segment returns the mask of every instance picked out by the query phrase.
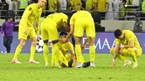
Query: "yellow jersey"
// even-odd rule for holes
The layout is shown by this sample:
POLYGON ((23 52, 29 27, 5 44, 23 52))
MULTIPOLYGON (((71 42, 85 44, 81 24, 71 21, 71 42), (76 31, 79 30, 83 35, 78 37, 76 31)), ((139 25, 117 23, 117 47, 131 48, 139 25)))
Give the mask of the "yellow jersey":
POLYGON ((75 24, 75 22, 82 19, 82 20, 87 19, 84 21, 93 22, 94 22, 92 16, 88 11, 87 11, 82 10, 78 11, 72 15, 71 19, 70 20, 70 24, 75 24))
POLYGON ((48 0, 48 10, 53 11, 55 11, 56 7, 58 3, 57 0, 48 0))
POLYGON ((38 8, 38 4, 36 3, 32 3, 34 4, 30 4, 29 7, 28 5, 24 12, 20 21, 19 27, 20 26, 21 28, 21 26, 27 29, 28 27, 28 29, 32 27, 33 27, 34 20, 36 20, 37 27, 36 25, 37 28, 39 25, 39 20, 42 13, 42 8, 38 8))
POLYGON ((86 0, 86 10, 91 10, 92 9, 94 4, 92 3, 95 1, 91 0, 86 0))
POLYGON ((100 12, 106 12, 106 3, 108 3, 108 0, 94 0, 95 3, 96 1, 97 6, 97 10, 100 12))
POLYGON ((63 44, 59 42, 58 45, 59 45, 59 49, 64 50, 60 52, 62 52, 62 55, 63 53, 65 57, 67 53, 67 52, 71 50, 74 50, 73 46, 71 42, 67 42, 63 44))
POLYGON ((122 40, 116 38, 115 40, 116 44, 120 44, 127 45, 128 43, 128 41, 133 40, 134 40, 134 46, 137 48, 141 48, 137 38, 136 36, 132 31, 128 30, 124 30, 121 32, 124 32, 124 39, 122 40))
POLYGON ((54 13, 49 15, 46 17, 47 18, 42 21, 49 24, 50 22, 55 23, 56 23, 57 27, 58 28, 62 26, 63 22, 66 22, 67 24, 68 16, 66 14, 62 13, 54 13))

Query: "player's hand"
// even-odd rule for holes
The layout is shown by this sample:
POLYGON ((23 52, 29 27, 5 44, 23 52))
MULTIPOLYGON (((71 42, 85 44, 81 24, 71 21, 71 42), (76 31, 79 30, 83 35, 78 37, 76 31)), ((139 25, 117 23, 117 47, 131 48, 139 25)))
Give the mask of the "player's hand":
POLYGON ((28 35, 28 31, 29 30, 25 29, 24 34, 27 35, 28 35))
POLYGON ((116 67, 116 63, 114 59, 112 60, 112 64, 111 68, 114 69, 116 67))

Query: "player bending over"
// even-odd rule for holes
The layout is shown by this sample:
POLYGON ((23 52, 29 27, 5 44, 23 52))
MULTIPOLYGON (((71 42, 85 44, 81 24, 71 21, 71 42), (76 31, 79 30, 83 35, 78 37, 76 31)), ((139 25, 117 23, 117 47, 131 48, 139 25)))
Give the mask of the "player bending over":
POLYGON ((133 32, 129 30, 123 30, 117 29, 116 31, 115 29, 114 36, 116 37, 115 42, 115 47, 111 48, 110 51, 110 52, 113 56, 112 64, 112 68, 115 68, 116 64, 116 58, 118 58, 123 61, 124 61, 124 66, 122 67, 128 67, 129 64, 131 64, 131 61, 127 59, 127 57, 131 57, 133 60, 133 68, 136 68, 138 65, 137 59, 142 53, 142 48, 141 48, 137 38, 133 32), (122 46, 119 45, 122 44, 122 46))

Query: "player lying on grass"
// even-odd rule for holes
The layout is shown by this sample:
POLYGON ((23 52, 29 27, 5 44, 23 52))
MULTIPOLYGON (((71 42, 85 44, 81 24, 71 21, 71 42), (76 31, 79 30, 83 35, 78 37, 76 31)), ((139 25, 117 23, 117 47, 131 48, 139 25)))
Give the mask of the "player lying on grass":
POLYGON ((137 38, 133 32, 129 30, 123 30, 117 29, 116 31, 115 29, 114 36, 116 37, 115 42, 115 47, 111 48, 110 51, 110 52, 113 56, 112 64, 112 68, 115 68, 116 64, 116 58, 118 58, 123 61, 124 61, 124 66, 122 67, 128 67, 129 64, 131 64, 131 61, 127 59, 127 57, 131 57, 133 60, 133 68, 136 68, 138 65, 137 59, 142 53, 142 48, 141 48, 137 38), (120 44, 122 44, 121 48, 120 45, 120 44))

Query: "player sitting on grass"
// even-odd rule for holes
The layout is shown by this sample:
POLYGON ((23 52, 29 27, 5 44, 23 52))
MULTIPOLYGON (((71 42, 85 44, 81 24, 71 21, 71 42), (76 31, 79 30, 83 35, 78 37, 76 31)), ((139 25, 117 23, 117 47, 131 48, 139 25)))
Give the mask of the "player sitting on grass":
MULTIPOLYGON (((59 36, 59 43, 58 41, 59 49, 60 50, 59 53, 60 53, 59 56, 59 65, 61 65, 61 67, 75 67, 76 63, 76 55, 74 51, 74 49, 72 43, 68 41, 68 42, 65 43, 62 41, 65 37, 66 39, 67 33, 65 32, 61 32, 59 36), (69 57, 67 53, 68 53, 69 50, 70 54, 69 57)), ((89 66, 90 62, 84 62, 84 58, 82 56, 81 59, 81 63, 82 63, 84 68, 90 66, 90 64, 89 66)), ((54 67, 55 61, 54 57, 52 60, 52 67, 54 67)), ((83 46, 83 48, 85 48, 87 41, 83 46)))
MULTIPOLYGON (((61 41, 65 38, 66 38, 67 33, 65 32, 61 32, 59 36, 59 38, 58 47, 60 51, 59 52, 59 65, 61 65, 61 67, 69 67, 67 66, 71 67, 73 65, 74 66, 76 62, 76 58, 74 50, 72 43, 68 41, 68 42, 65 43, 61 41), (67 52, 68 54, 68 50, 70 52, 70 56, 68 56, 67 52), (69 63, 70 60, 71 63, 69 63)), ((53 57, 51 63, 52 67, 54 67, 55 61, 55 60, 53 57)))
POLYGON ((124 66, 122 67, 128 67, 129 64, 131 64, 131 61, 128 60, 127 57, 131 57, 133 60, 133 68, 136 68, 138 65, 137 59, 142 53, 142 48, 141 48, 137 38, 133 32, 129 30, 122 30, 118 29, 116 30, 115 30, 114 34, 116 38, 115 41, 115 47, 111 48, 110 51, 110 52, 113 56, 112 64, 112 68, 115 68, 116 64, 116 58, 120 58, 119 59, 124 61, 124 66), (120 48, 120 44, 122 44, 122 45, 120 48))

